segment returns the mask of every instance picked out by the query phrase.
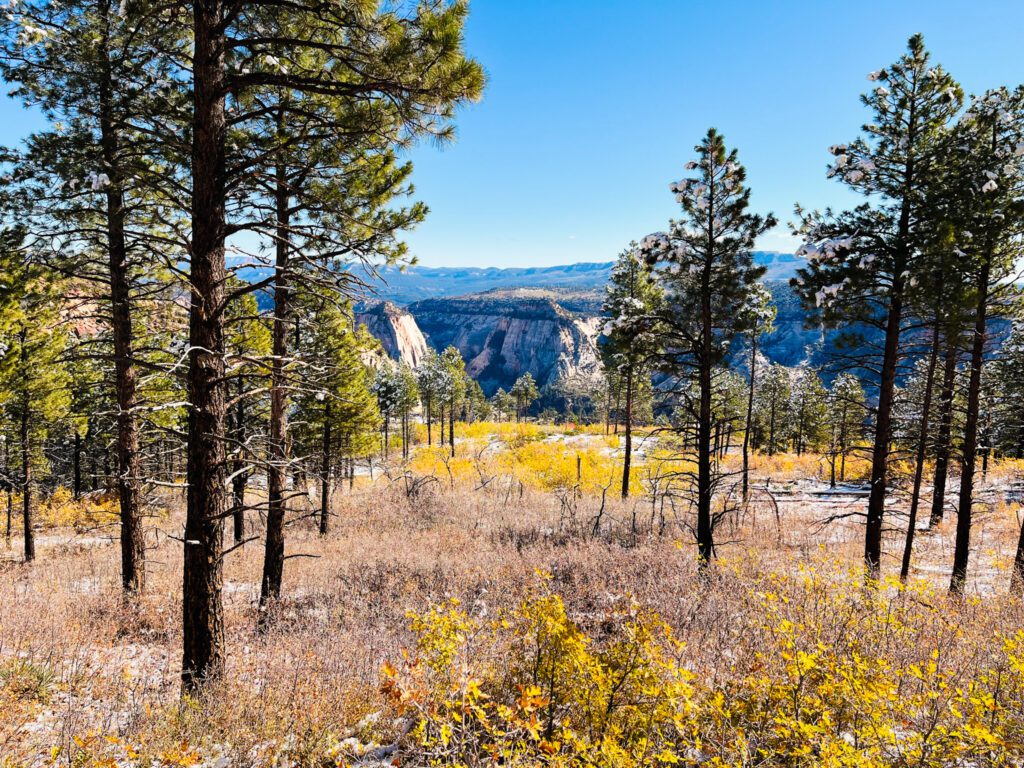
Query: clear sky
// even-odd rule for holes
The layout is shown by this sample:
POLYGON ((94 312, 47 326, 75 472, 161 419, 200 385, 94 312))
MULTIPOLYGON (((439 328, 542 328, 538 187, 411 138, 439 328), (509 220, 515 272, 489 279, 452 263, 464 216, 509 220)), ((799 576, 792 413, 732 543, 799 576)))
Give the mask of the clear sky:
MULTIPOLYGON (((1024 0, 502 0, 472 0, 466 47, 486 68, 489 80, 484 98, 459 114, 457 142, 442 148, 427 144, 412 151, 417 196, 432 208, 427 221, 406 239, 422 263, 434 266, 532 266, 610 260, 631 240, 663 227, 677 208, 668 190, 709 125, 719 128, 747 167, 754 209, 788 219, 796 200, 810 207, 847 204, 851 199, 837 183, 824 178, 828 145, 852 139, 867 116, 857 97, 869 87, 866 74, 895 60, 911 34, 921 31, 932 54, 971 92, 1024 82, 1024 0)), ((16 142, 34 123, 13 101, 0 101, 0 143, 16 142)), ((791 250, 793 243, 783 226, 759 244, 769 250, 791 250)))

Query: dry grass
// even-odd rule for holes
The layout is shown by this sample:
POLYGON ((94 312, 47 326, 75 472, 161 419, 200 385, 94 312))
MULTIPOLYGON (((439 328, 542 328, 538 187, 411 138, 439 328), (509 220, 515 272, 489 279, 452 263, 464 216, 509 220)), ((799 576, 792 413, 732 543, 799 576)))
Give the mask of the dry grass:
MULTIPOLYGON (((854 516, 820 524, 835 509, 814 496, 771 497, 759 492, 747 513, 731 516, 718 532, 722 562, 710 582, 697 575, 687 506, 549 491, 529 484, 494 481, 481 489, 469 471, 457 482, 413 484, 396 469, 390 476, 336 495, 332 533, 322 540, 307 519, 289 528, 288 553, 309 555, 287 561, 284 596, 270 632, 257 634, 255 606, 263 550, 253 543, 229 555, 225 567, 228 673, 199 700, 178 703, 181 548, 171 535, 181 531, 180 494, 162 499, 173 513, 151 521, 148 592, 133 606, 120 601, 115 531, 83 535, 66 526, 41 533, 39 559, 31 568, 6 560, 0 587, 0 766, 101 765, 110 757, 122 765, 273 766, 286 757, 295 765, 329 765, 344 738, 387 743, 395 736, 386 714, 376 725, 359 722, 384 708, 380 668, 414 643, 407 615, 454 597, 478 616, 513 611, 545 571, 572 619, 587 631, 598 629, 604 610, 627 598, 656 611, 688 648, 687 666, 705 679, 726 680, 746 674, 772 641, 758 596, 770 591, 786 596, 788 617, 827 610, 801 583, 806 573, 848 591, 861 549, 861 520, 854 516)), ((1018 629, 1024 616, 1019 601, 1003 598, 1017 529, 1016 506, 994 501, 976 525, 971 590, 991 596, 948 608, 942 593, 952 553, 952 523, 920 535, 915 563, 923 604, 941 605, 949 631, 921 643, 943 642, 950 663, 966 676, 1003 633, 1018 629)), ((757 462, 758 473, 779 471, 792 480, 817 460, 778 457, 757 462)), ((885 569, 893 572, 902 534, 894 516, 885 569)), ((1017 477, 1018 467, 1002 467, 992 475, 1002 481, 1017 477)), ((903 650, 896 645, 884 650, 895 664, 903 650)))

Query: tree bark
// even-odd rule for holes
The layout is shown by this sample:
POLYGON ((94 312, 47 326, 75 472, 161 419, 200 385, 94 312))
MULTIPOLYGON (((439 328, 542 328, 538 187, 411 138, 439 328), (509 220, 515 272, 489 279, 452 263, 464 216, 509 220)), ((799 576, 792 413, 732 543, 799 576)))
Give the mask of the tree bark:
POLYGON ((915 461, 915 468, 910 511, 900 574, 900 579, 903 583, 908 578, 917 518, 926 452, 934 379, 940 347, 940 336, 938 324, 933 328, 933 337, 926 375, 925 388, 915 461))
POLYGON ((285 360, 288 354, 288 338, 290 315, 291 289, 289 275, 290 243, 289 222, 289 196, 285 169, 280 164, 276 170, 276 273, 274 289, 274 317, 273 324, 269 439, 270 457, 268 473, 268 507, 263 575, 259 605, 264 610, 270 601, 279 598, 283 576, 284 556, 284 534, 286 482, 288 458, 287 441, 287 410, 288 404, 285 360))
POLYGON ((223 312, 225 273, 225 98, 223 10, 221 0, 195 0, 193 7, 194 48, 193 63, 192 212, 190 338, 188 446, 188 489, 184 544, 182 681, 185 694, 195 692, 204 682, 222 671, 224 660, 224 626, 222 600, 222 535, 227 502, 224 426, 226 403, 223 312))
POLYGON ((877 579, 880 572, 881 546, 885 501, 887 486, 892 410, 897 365, 899 352, 898 348, 903 310, 902 291, 902 282, 898 271, 892 290, 888 314, 879 389, 875 436, 873 446, 870 487, 865 535, 864 557, 869 579, 877 579))
POLYGON ((455 413, 455 404, 453 399, 449 406, 449 437, 450 455, 453 459, 456 455, 455 450, 454 435, 455 413))
POLYGON ((944 515, 945 495, 948 476, 948 468, 951 451, 952 422, 957 353, 955 336, 947 334, 946 342, 947 348, 944 363, 942 387, 940 400, 939 427, 936 437, 935 454, 935 465, 933 485, 932 505, 930 515, 929 527, 934 527, 942 521, 944 515))
POLYGON ((1011 575, 1010 590, 1012 594, 1019 597, 1024 589, 1024 525, 1022 525, 1019 536, 1013 568, 1011 575))
MULTIPOLYGON (((709 284, 710 261, 713 256, 714 243, 711 238, 709 223, 708 241, 701 296, 701 328, 700 353, 697 358, 699 385, 699 405, 697 431, 698 475, 697 534, 699 562, 702 568, 709 566, 714 554, 712 510, 712 461, 711 450, 712 426, 712 333, 711 290, 709 284)), ((713 213, 713 207, 709 207, 709 222, 713 213)))
POLYGON ((630 364, 627 369, 626 384, 626 397, 624 429, 624 459, 621 494, 624 499, 629 497, 632 444, 632 418, 633 396, 633 368, 630 364))
POLYGON ((982 370, 984 359, 990 268, 992 258, 991 249, 988 249, 978 278, 977 289, 977 301, 975 309, 975 326, 973 336, 962 455, 961 476, 953 567, 949 590, 953 595, 962 595, 966 584, 972 519, 974 476, 977 454, 978 421, 982 370))
POLYGON ((232 470, 232 500, 233 540, 237 545, 244 540, 245 528, 246 495, 248 476, 249 472, 245 469, 246 457, 243 448, 245 440, 245 430, 244 377, 239 373, 237 385, 237 393, 238 401, 234 410, 234 434, 236 445, 236 452, 232 470))
POLYGON ((76 425, 74 430, 73 445, 73 496, 76 501, 81 497, 82 484, 81 467, 81 435, 76 425))
MULTIPOLYGON (((30 403, 26 392, 22 398, 22 405, 20 421, 20 435, 22 464, 21 471, 23 531, 24 551, 24 563, 31 563, 36 557, 31 507, 32 488, 31 456, 30 403)), ((25 344, 26 334, 24 329, 21 334, 22 344, 22 355, 23 361, 25 356, 25 344)))
POLYGON ((744 437, 742 448, 742 498, 745 503, 749 501, 749 462, 750 434, 752 426, 752 419, 755 387, 756 369, 757 338, 755 333, 751 339, 750 375, 749 382, 744 437))
POLYGON ((322 537, 328 533, 329 523, 331 456, 331 444, 332 410, 329 398, 325 404, 324 415, 324 426, 322 434, 321 496, 321 505, 319 527, 319 532, 322 537))
POLYGON ((145 585, 145 546, 141 512, 140 477, 140 442, 136 409, 137 376, 133 358, 133 327, 131 311, 130 280, 125 232, 125 205, 120 168, 120 138, 113 111, 113 88, 107 31, 110 9, 108 1, 100 4, 105 24, 101 45, 103 57, 99 88, 100 141, 104 164, 109 180, 105 188, 106 220, 112 337, 114 354, 116 417, 116 486, 119 500, 122 589, 128 593, 142 592, 145 585))

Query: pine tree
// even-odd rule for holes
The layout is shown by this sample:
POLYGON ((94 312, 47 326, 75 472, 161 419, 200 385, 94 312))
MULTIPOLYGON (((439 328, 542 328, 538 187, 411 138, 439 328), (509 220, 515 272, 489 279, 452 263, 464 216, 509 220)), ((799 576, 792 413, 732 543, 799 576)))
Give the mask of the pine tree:
POLYGON ((836 486, 838 462, 838 482, 845 482, 846 459, 852 449, 861 438, 867 410, 866 400, 864 390, 858 378, 851 373, 841 373, 834 380, 828 394, 827 423, 830 434, 830 487, 836 486))
POLYGON ((1002 294, 1017 290, 1008 284, 1020 254, 1020 240, 1024 233, 1024 86, 1012 93, 1004 88, 990 91, 974 100, 957 127, 956 138, 963 142, 956 158, 961 199, 957 236, 959 252, 970 267, 974 309, 974 324, 971 345, 956 538, 950 592, 960 596, 964 591, 969 557, 979 426, 979 413, 988 319, 1002 294))
POLYGON ((748 329, 746 336, 749 348, 748 385, 744 425, 744 437, 742 447, 742 497, 745 503, 749 500, 749 457, 754 410, 754 403, 758 362, 758 345, 762 336, 773 332, 777 309, 773 303, 771 292, 761 284, 757 284, 751 290, 747 300, 741 310, 747 316, 745 320, 748 329))
POLYGON ((262 420, 264 405, 262 393, 265 388, 264 369, 260 362, 270 351, 270 331, 260 315, 256 298, 252 293, 242 293, 228 305, 226 313, 226 350, 232 383, 230 387, 228 412, 231 465, 233 540, 237 544, 243 543, 245 534, 246 490, 253 467, 264 462, 255 445, 263 433, 253 427, 262 420))
POLYGON ((539 392, 534 379, 530 372, 526 372, 519 377, 515 382, 509 393, 515 400, 516 421, 520 421, 529 409, 532 404, 539 396, 539 392))
POLYGON ((141 415, 146 405, 139 400, 139 349, 137 306, 141 295, 152 294, 159 252, 173 262, 184 253, 167 246, 172 241, 154 192, 167 157, 146 128, 155 110, 167 114, 166 105, 184 98, 158 86, 166 76, 166 65, 157 61, 157 50, 166 40, 166 29, 155 23, 152 9, 134 1, 119 8, 110 0, 74 0, 69 3, 23 2, 8 17, 0 59, 4 79, 17 84, 15 92, 26 104, 41 110, 52 127, 32 135, 15 159, 15 178, 20 194, 19 215, 31 224, 31 235, 47 250, 46 260, 61 274, 83 278, 74 288, 90 295, 104 306, 103 324, 110 337, 111 381, 115 404, 115 478, 120 507, 122 586, 129 594, 143 590, 145 582, 145 548, 142 525, 143 456, 141 415), (50 240, 57 237, 63 245, 50 251, 50 240))
POLYGON ((503 420, 506 418, 510 418, 515 411, 516 406, 515 397, 500 387, 492 397, 493 406, 498 415, 499 420, 503 420))
POLYGON ((373 385, 373 390, 377 400, 377 406, 380 413, 383 436, 383 455, 387 459, 389 448, 389 432, 392 419, 400 413, 403 391, 403 384, 401 371, 389 361, 385 361, 377 371, 373 385))
POLYGON ((22 495, 22 514, 25 563, 32 562, 36 557, 32 515, 33 495, 38 473, 46 465, 41 443, 69 415, 70 405, 69 378, 64 361, 69 342, 60 315, 61 290, 50 272, 33 260, 33 254, 23 247, 23 233, 15 231, 0 232, 0 363, 0 390, 5 418, 18 426, 16 437, 20 467, 19 485, 22 495))
POLYGON ((602 309, 603 314, 610 318, 604 326, 600 349, 605 371, 613 371, 622 384, 625 406, 621 416, 624 426, 623 467, 621 494, 623 498, 628 498, 632 452, 632 428, 634 417, 634 404, 645 377, 649 379, 650 371, 660 348, 660 316, 663 294, 654 279, 651 266, 641 257, 637 245, 633 243, 621 253, 612 270, 602 309))
MULTIPOLYGON (((427 426, 428 446, 432 444, 432 428, 434 420, 443 404, 444 393, 448 386, 448 372, 439 354, 434 350, 429 350, 423 361, 417 369, 417 382, 420 398, 424 409, 427 426)), ((441 426, 443 443, 443 420, 441 426)))
POLYGON ((377 397, 373 392, 374 374, 365 361, 367 353, 380 347, 362 326, 356 326, 350 305, 340 305, 329 295, 302 296, 302 313, 306 315, 308 331, 303 337, 299 351, 307 384, 296 399, 295 439, 301 447, 300 455, 319 456, 320 503, 319 524, 321 536, 329 531, 330 501, 335 456, 340 456, 350 463, 357 459, 376 452, 381 418, 377 397))
POLYGON ((665 288, 663 361, 667 370, 685 385, 696 383, 696 398, 688 397, 686 387, 676 392, 684 397, 684 407, 697 426, 697 538, 700 562, 708 564, 714 555, 714 522, 711 505, 718 481, 712 449, 712 405, 714 394, 713 374, 736 336, 747 331, 749 319, 741 310, 747 303, 751 291, 764 270, 754 265, 750 253, 756 239, 775 224, 774 218, 748 213, 750 193, 735 150, 728 151, 721 135, 712 128, 695 150, 699 158, 686 166, 696 174, 670 185, 682 209, 682 218, 671 223, 670 231, 648 236, 640 246, 648 260, 659 265, 665 288))
POLYGON ((799 230, 807 242, 797 251, 810 261, 793 282, 813 316, 829 326, 853 323, 872 324, 884 333, 881 357, 875 362, 879 376, 864 556, 869 579, 879 575, 894 392, 903 326, 915 275, 922 273, 921 255, 928 222, 926 211, 945 157, 942 138, 961 103, 961 89, 941 67, 931 65, 920 34, 908 42, 908 52, 891 66, 868 75, 879 86, 861 98, 874 115, 874 122, 864 126, 864 135, 850 144, 831 147, 835 159, 828 173, 870 199, 855 209, 841 213, 807 214, 798 208, 802 221, 799 230))
POLYGON ((801 365, 795 371, 790 397, 789 411, 793 418, 793 446, 798 456, 808 449, 817 450, 827 439, 826 413, 827 405, 827 393, 817 372, 805 365, 801 365))
MULTIPOLYGON (((455 457, 454 428, 456 413, 464 405, 467 389, 465 363, 459 350, 453 346, 448 346, 441 355, 441 362, 447 374, 446 379, 446 388, 443 397, 448 410, 449 420, 449 436, 450 456, 455 457)), ((444 427, 442 423, 442 432, 444 427)))
POLYGON ((757 392, 755 404, 757 419, 757 428, 760 438, 760 445, 770 457, 785 450, 795 434, 795 415, 792 409, 794 403, 792 370, 778 363, 770 363, 760 378, 762 382, 757 392))

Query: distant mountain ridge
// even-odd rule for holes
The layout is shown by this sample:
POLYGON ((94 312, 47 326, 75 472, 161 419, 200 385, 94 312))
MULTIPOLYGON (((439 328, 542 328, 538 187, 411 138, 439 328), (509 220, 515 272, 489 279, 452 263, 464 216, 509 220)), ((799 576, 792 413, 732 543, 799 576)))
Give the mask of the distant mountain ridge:
MULTIPOLYGON (((417 265, 404 268, 386 267, 378 270, 380 280, 369 280, 376 298, 389 300, 400 305, 407 305, 420 300, 477 294, 500 289, 539 288, 570 292, 602 290, 607 283, 614 263, 610 262, 589 262, 543 267, 478 268, 474 267, 433 267, 417 265)), ((765 251, 754 251, 753 255, 755 262, 767 268, 764 280, 786 280, 795 275, 799 260, 794 254, 765 251)))

